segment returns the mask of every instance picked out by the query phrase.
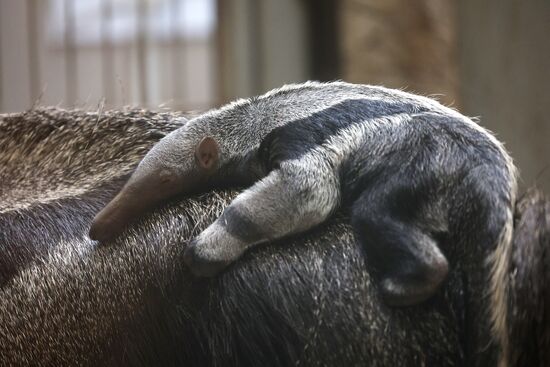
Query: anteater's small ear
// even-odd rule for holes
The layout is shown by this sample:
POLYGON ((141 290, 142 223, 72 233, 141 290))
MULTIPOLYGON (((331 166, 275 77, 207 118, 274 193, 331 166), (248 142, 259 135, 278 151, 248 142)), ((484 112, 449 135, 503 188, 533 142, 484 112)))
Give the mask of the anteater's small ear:
POLYGON ((198 163, 201 168, 209 170, 215 168, 218 162, 219 158, 219 148, 218 144, 214 138, 210 137, 204 137, 201 141, 196 147, 195 156, 198 163))

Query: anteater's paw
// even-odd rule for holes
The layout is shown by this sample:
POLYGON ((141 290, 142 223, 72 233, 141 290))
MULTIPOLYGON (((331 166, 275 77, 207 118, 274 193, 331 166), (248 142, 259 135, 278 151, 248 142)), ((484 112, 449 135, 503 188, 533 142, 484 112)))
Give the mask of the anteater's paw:
POLYGON ((212 277, 218 274, 234 261, 241 256, 244 251, 244 245, 229 234, 211 226, 190 242, 184 253, 184 261, 194 275, 202 277, 212 277))

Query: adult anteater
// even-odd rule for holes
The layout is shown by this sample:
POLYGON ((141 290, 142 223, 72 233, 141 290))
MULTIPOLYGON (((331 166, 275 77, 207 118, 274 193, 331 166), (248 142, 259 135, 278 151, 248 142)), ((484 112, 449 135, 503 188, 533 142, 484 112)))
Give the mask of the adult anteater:
POLYGON ((548 324, 550 265, 550 204, 533 191, 518 204, 512 249, 504 253, 486 253, 473 243, 459 254, 449 254, 453 267, 443 289, 429 302, 410 308, 387 308, 380 300, 344 212, 322 228, 276 246, 266 246, 253 251, 224 274, 209 281, 192 277, 182 263, 182 254, 189 239, 217 217, 236 192, 218 192, 192 199, 184 199, 158 210, 127 231, 116 246, 98 247, 85 236, 93 215, 116 193, 145 152, 162 136, 186 122, 184 115, 141 111, 87 113, 54 109, 37 109, 0 118, 0 126, 0 365, 192 365, 237 366, 395 365, 470 366, 503 365, 547 365, 550 361, 550 335, 548 324), (487 279, 471 282, 490 261, 500 261, 502 273, 496 289, 490 287, 487 279), (490 295, 504 291, 505 302, 497 312, 503 318, 495 331, 489 317, 490 295))

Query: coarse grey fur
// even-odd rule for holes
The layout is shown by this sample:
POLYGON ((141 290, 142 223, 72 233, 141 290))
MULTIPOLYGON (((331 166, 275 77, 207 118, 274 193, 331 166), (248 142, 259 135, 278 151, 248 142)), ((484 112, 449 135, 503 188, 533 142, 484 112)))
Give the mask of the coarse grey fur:
MULTIPOLYGON (((448 262, 474 243, 481 247, 485 260, 492 252, 505 251, 509 248, 516 191, 515 170, 507 153, 493 136, 466 117, 428 98, 386 88, 340 82, 324 83, 309 82, 304 84, 287 85, 258 97, 238 101, 199 116, 161 140, 144 158, 120 195, 95 218, 91 233, 100 240, 126 225, 127 212, 137 214, 150 195, 153 203, 206 186, 226 186, 236 182, 252 186, 239 195, 215 222, 197 236, 186 251, 186 264, 198 275, 214 275, 255 245, 305 231, 324 221, 340 206, 349 208, 354 226, 377 275, 383 297, 391 305, 411 305, 425 300, 435 293, 448 273, 448 262), (212 137, 219 146, 217 169, 193 185, 185 182, 202 174, 197 167, 196 152, 204 137, 212 137), (170 179, 169 185, 162 187, 158 177, 170 179)), ((496 287, 491 294, 496 304, 505 307, 506 291, 496 287)), ((481 279, 468 279, 474 281, 500 275, 499 265, 496 261, 493 269, 488 267, 481 279)), ((494 318, 495 333, 505 335, 503 320, 494 318)))
MULTIPOLYGON (((0 117, 0 243, 2 269, 13 269, 2 277, 0 289, 0 365, 63 365, 319 366, 495 366, 501 340, 491 337, 487 312, 492 300, 479 295, 490 292, 488 278, 476 283, 468 279, 473 274, 485 274, 484 248, 466 240, 464 251, 457 253, 445 284, 430 301, 414 307, 390 309, 381 300, 345 213, 340 213, 312 232, 251 250, 239 262, 215 279, 203 280, 192 277, 182 263, 182 253, 189 240, 212 222, 235 197, 235 192, 217 192, 202 197, 175 201, 143 218, 116 239, 116 246, 98 247, 85 235, 94 213, 112 198, 140 159, 162 135, 178 127, 185 120, 181 114, 155 113, 139 110, 90 113, 52 109, 34 109, 24 113, 0 117)), ((510 293, 508 313, 504 318, 511 336, 510 353, 503 358, 511 366, 546 366, 550 360, 550 332, 548 325, 550 266, 550 205, 539 195, 530 194, 518 205, 512 250, 499 255, 508 254, 507 276, 497 278, 510 293)))
POLYGON ((320 230, 282 246, 264 247, 241 261, 239 265, 215 280, 201 281, 191 276, 183 265, 182 256, 188 241, 214 220, 235 196, 235 192, 219 192, 198 198, 179 201, 152 213, 117 239, 116 246, 98 247, 87 236, 87 225, 97 210, 108 202, 143 155, 164 133, 175 128, 181 116, 140 111, 89 113, 51 109, 37 109, 0 118, 0 142, 4 147, 0 169, 1 189, 0 246, 13 270, 4 278, 0 292, 0 365, 172 365, 241 366, 402 365, 435 364, 443 366, 459 365, 465 358, 460 339, 461 312, 454 304, 460 305, 460 285, 453 291, 444 291, 431 304, 405 310, 392 310, 380 302, 347 221, 340 215, 320 230), (25 251, 25 259, 14 255, 25 251))

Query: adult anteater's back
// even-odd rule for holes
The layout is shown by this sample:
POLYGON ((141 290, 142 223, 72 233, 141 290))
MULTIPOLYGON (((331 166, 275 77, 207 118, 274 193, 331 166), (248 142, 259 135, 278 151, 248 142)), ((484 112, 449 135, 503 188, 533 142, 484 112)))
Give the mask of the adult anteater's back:
MULTIPOLYGON (((142 155, 165 133, 176 127, 180 115, 138 111, 91 114, 55 110, 35 110, 0 119, 0 145, 4 148, 0 154, 0 245, 4 270, 0 293, 0 365, 237 365, 310 366, 330 365, 411 366, 426 365, 449 366, 464 365, 467 360, 496 360, 496 348, 475 348, 482 353, 470 356, 467 346, 470 330, 468 297, 488 287, 487 280, 474 284, 464 282, 464 271, 479 271, 463 258, 435 299, 413 308, 391 309, 381 303, 346 218, 339 216, 312 233, 252 252, 223 275, 208 282, 192 278, 181 263, 181 255, 189 239, 214 219, 236 193, 214 193, 197 199, 180 201, 153 213, 124 234, 117 245, 98 249, 87 237, 87 227, 95 212, 113 196, 142 155)), ((532 304, 517 300, 523 282, 518 276, 511 284, 508 322, 514 360, 545 362, 542 350, 514 344, 516 335, 536 341, 545 350, 549 350, 547 327, 537 324, 540 309, 548 308, 548 295, 540 277, 531 277, 525 290, 541 289, 532 304)), ((520 242, 547 254, 548 220, 543 224, 539 215, 535 225, 540 237, 526 230, 523 241, 516 239, 512 248, 516 251, 520 242)), ((529 267, 535 256, 522 257, 521 268, 548 277, 548 266, 529 267)), ((541 200, 527 207, 536 209, 548 204, 541 200)))

